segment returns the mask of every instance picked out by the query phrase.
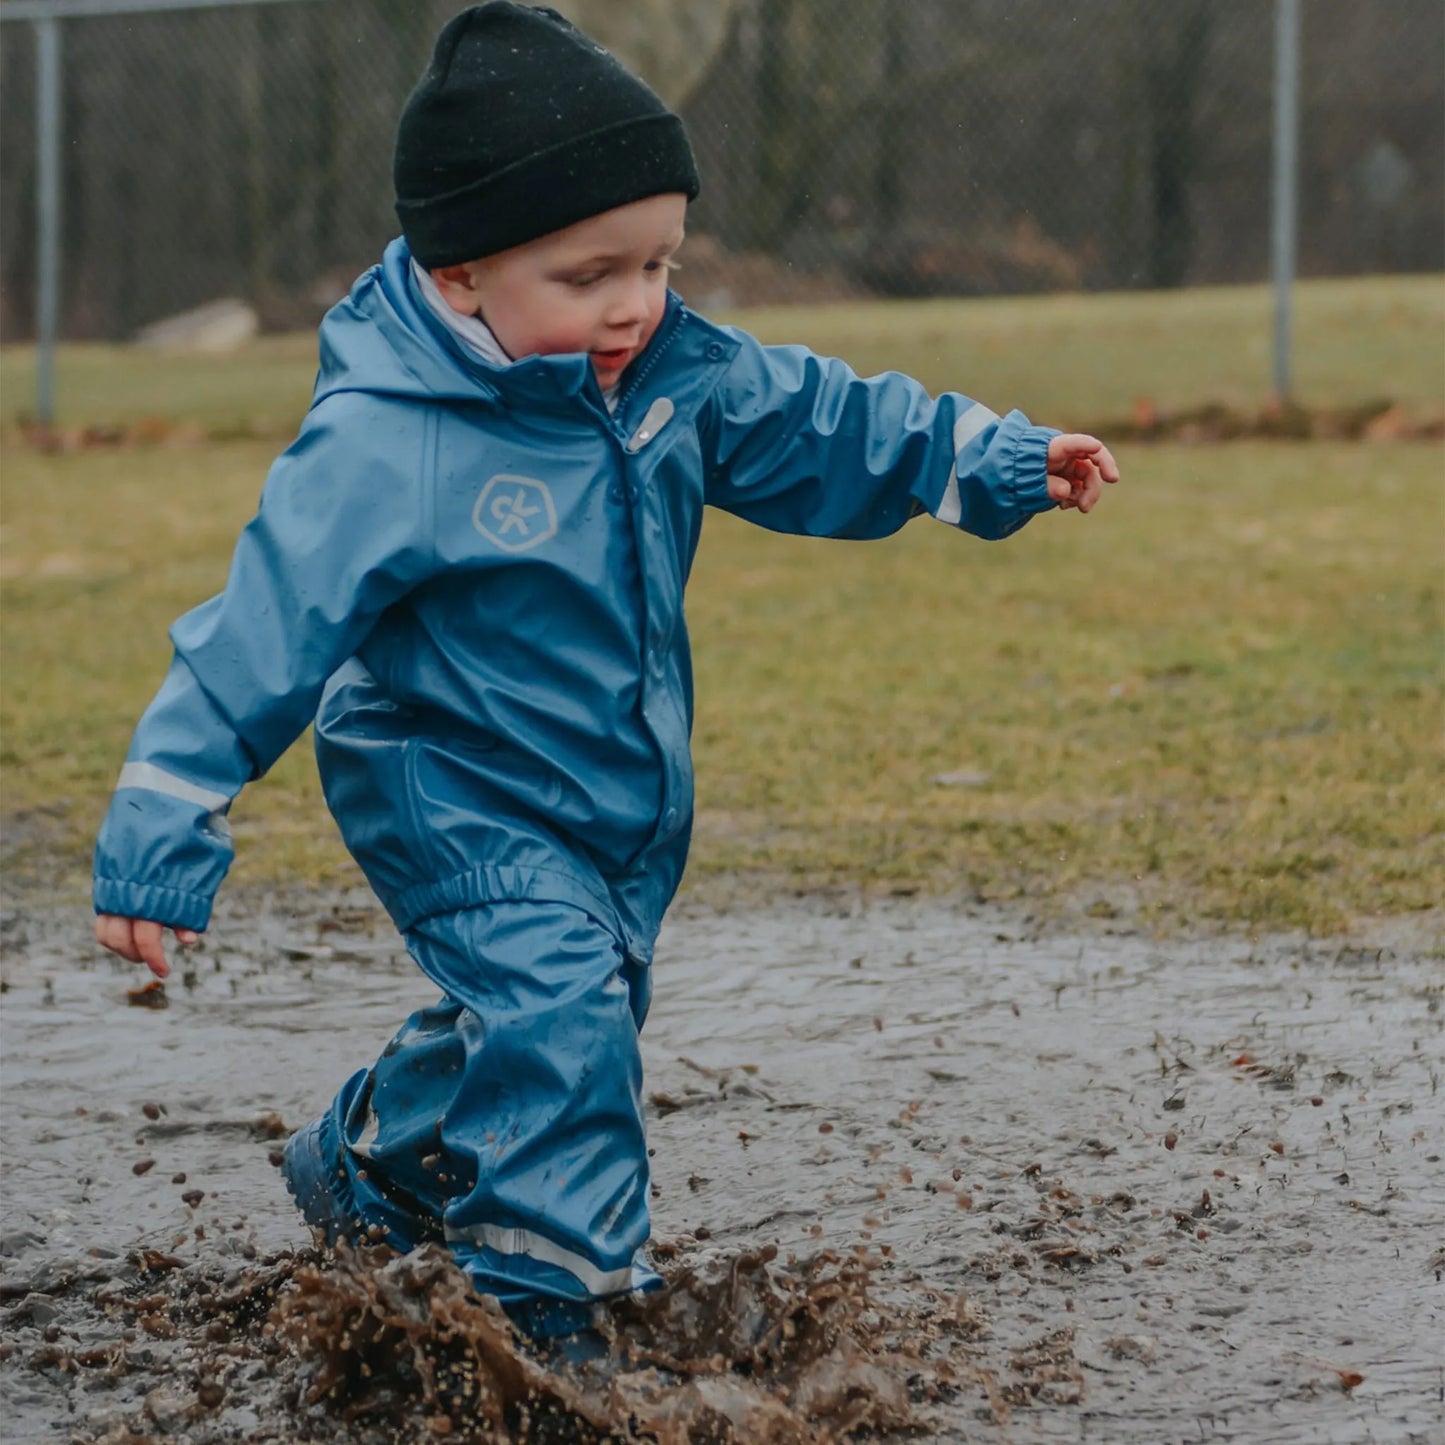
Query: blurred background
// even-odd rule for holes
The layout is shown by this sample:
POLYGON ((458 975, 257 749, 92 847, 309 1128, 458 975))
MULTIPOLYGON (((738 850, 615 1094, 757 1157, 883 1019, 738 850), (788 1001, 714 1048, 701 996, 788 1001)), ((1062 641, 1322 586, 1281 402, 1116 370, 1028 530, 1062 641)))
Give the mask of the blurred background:
MULTIPOLYGON (((1191 286, 1268 278, 1274 9, 1266 0, 627 0, 559 0, 558 7, 636 66, 687 118, 705 179, 677 283, 700 308, 873 297, 955 296, 1191 286)), ((62 256, 58 332, 63 339, 125 339, 159 318, 225 297, 244 300, 265 332, 310 328, 395 233, 389 159, 396 116, 455 0, 299 0, 141 13, 77 15, 60 21, 62 256)), ((1445 7, 1436 0, 1303 0, 1298 261, 1303 277, 1439 270, 1445 265, 1445 7)), ((35 336, 37 31, 30 22, 0 25, 0 341, 35 336)))
MULTIPOLYGON (((767 536, 719 513, 708 520, 688 596, 698 676, 696 887, 922 887, 1189 927, 1200 919, 1332 932, 1365 915, 1441 914, 1442 539, 1445 535, 1445 4, 1423 0, 557 0, 568 14, 645 74, 688 119, 704 176, 675 282, 694 305, 769 342, 801 342, 870 374, 891 369, 1116 445, 1127 481, 1087 525, 1040 520, 1020 546, 958 550, 947 528, 912 527, 885 548, 767 536), (1275 167, 1277 61, 1295 54, 1297 138, 1296 165, 1275 167), (1298 194, 1297 226, 1276 225, 1275 197, 1298 194)), ((0 0, 0 338, 0 593, 0 882, 84 890, 91 844, 135 718, 166 670, 169 621, 218 588, 263 476, 306 412, 317 367, 315 323, 396 233, 389 166, 396 118, 453 0, 0 0)), ((236 811, 240 879, 269 885, 354 880, 302 745, 236 811)))

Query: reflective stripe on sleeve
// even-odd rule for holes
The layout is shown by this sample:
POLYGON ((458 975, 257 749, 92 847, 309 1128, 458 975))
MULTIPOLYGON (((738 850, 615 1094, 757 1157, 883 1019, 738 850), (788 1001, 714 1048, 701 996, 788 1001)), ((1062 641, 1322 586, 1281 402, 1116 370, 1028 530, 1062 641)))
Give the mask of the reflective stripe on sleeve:
POLYGON ((996 413, 981 403, 975 403, 957 419, 953 433, 954 462, 943 497, 934 517, 941 522, 956 526, 961 520, 962 511, 957 464, 957 454, 987 427, 999 419, 996 413))
POLYGON ((155 792, 197 805, 215 813, 228 806, 231 801, 230 796, 200 787, 174 775, 152 764, 143 762, 128 762, 123 766, 117 784, 117 789, 132 788, 155 792))
POLYGON ((610 1271, 601 1270, 585 1258, 531 1231, 483 1223, 466 1227, 446 1226, 445 1233, 448 1243, 462 1241, 478 1244, 504 1255, 519 1255, 558 1267, 578 1279, 591 1295, 600 1296, 628 1290, 633 1287, 634 1273, 632 1264, 610 1271))

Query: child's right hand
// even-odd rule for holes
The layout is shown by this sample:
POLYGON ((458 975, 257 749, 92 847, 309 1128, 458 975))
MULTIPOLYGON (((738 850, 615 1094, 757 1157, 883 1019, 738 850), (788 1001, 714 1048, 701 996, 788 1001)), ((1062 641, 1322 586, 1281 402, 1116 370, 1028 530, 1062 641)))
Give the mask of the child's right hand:
MULTIPOLYGON (((164 945, 165 925, 152 921, 100 913, 95 921, 95 937, 101 945, 131 962, 145 963, 157 978, 165 979, 170 971, 164 945)), ((200 938, 198 931, 177 927, 174 931, 177 942, 183 945, 194 945, 200 938)))

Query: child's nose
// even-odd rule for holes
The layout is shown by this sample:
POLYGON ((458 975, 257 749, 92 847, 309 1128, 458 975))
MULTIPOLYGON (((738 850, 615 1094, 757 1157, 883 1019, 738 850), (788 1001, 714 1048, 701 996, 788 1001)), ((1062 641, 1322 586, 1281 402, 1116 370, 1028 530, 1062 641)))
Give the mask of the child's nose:
POLYGON ((606 317, 608 324, 619 327, 638 324, 645 320, 647 315, 647 296, 644 282, 640 277, 622 284, 614 295, 606 317))

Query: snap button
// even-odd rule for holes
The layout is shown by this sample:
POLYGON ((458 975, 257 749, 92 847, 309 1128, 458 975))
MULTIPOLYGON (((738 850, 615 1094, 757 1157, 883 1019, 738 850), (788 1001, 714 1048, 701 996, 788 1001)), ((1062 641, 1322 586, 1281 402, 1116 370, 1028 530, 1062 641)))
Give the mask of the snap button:
POLYGON ((705 354, 708 361, 717 361, 722 359, 726 353, 726 349, 720 342, 714 341, 707 346, 705 354))

